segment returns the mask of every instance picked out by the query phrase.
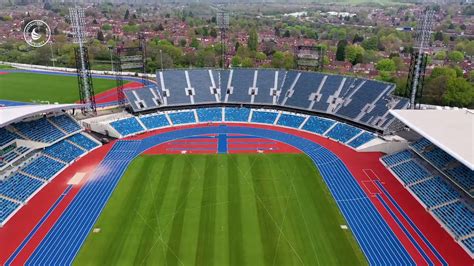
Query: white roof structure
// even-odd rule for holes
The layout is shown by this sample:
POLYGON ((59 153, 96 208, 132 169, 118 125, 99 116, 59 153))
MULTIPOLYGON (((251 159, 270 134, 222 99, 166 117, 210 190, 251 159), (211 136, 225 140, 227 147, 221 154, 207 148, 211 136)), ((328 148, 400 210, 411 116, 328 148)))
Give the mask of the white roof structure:
POLYGON ((3 127, 9 124, 20 121, 25 118, 35 115, 39 114, 43 114, 57 111, 73 109, 74 108, 81 108, 83 104, 49 104, 45 105, 24 105, 18 106, 4 107, 0 108, 0 127, 3 127))
POLYGON ((471 169, 474 170, 474 110, 460 109, 456 110, 392 110, 389 112, 406 125, 421 135, 471 169))

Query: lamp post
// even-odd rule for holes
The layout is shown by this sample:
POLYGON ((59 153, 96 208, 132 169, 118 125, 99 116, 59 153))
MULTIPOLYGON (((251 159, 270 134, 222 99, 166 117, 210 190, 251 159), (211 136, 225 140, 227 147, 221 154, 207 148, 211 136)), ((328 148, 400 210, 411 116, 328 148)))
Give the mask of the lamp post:
POLYGON ((160 59, 161 69, 163 72, 163 56, 161 48, 159 51, 160 53, 160 59))
POLYGON ((110 45, 108 47, 109 49, 110 55, 111 69, 113 73, 114 71, 113 56, 113 47, 114 46, 110 45))

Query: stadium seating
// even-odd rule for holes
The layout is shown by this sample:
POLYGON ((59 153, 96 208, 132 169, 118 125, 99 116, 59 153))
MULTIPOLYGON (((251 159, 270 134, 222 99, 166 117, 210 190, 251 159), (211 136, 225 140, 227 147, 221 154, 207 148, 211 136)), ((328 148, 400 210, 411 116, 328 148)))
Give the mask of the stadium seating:
POLYGON ((254 103, 265 104, 273 104, 274 97, 273 93, 280 89, 282 82, 284 77, 285 71, 274 70, 264 69, 258 69, 258 75, 257 84, 258 92, 255 96, 254 103), (276 78, 276 84, 274 83, 276 78))
POLYGON ((3 146, 16 139, 21 138, 16 134, 9 131, 4 128, 0 128, 0 147, 3 146))
POLYGON ((64 140, 55 144, 44 149, 43 153, 55 158, 56 158, 67 163, 69 163, 73 161, 83 154, 85 153, 85 151, 70 143, 65 140, 64 140))
POLYGON ((429 162, 436 167, 446 175, 450 177, 461 187, 465 190, 470 194, 474 196, 474 172, 459 162, 453 157, 446 152, 441 149, 433 144, 428 140, 423 138, 410 145, 413 149, 417 151, 429 162))
POLYGON ((100 145, 96 142, 95 142, 88 137, 84 136, 82 133, 78 133, 66 139, 72 142, 89 151, 99 146, 100 145))
POLYGON ((359 133, 361 132, 361 130, 352 126, 346 124, 340 123, 337 124, 325 135, 335 140, 345 143, 354 137, 359 133))
POLYGON ((420 152, 423 152, 425 148, 433 144, 428 140, 424 138, 421 138, 421 139, 411 144, 411 148, 412 147, 416 150, 420 152))
POLYGON ((183 111, 181 112, 176 112, 170 113, 168 114, 171 120, 174 125, 196 123, 196 118, 195 120, 194 112, 190 111, 183 111))
POLYGON ((354 148, 356 148, 370 141, 375 138, 375 135, 366 131, 348 143, 348 145, 354 148))
POLYGON ((0 181, 0 194, 16 200, 24 202, 38 189, 44 184, 43 182, 18 173, 17 173, 12 176, 4 180, 0 181))
POLYGON ((242 108, 226 107, 225 110, 225 121, 232 122, 247 122, 249 118, 250 113, 250 109, 246 108, 242 108))
POLYGON ((67 115, 61 115, 57 116, 54 116, 49 118, 49 120, 53 122, 56 126, 58 126, 62 129, 68 133, 73 133, 78 131, 82 129, 81 128, 77 122, 76 122, 67 115))
POLYGON ((126 136, 134 134, 141 132, 145 130, 140 124, 135 117, 129 117, 131 118, 127 118, 111 122, 110 124, 117 132, 123 136, 126 136))
POLYGON ((15 148, 3 155, 3 160, 2 160, 5 164, 9 163, 13 161, 22 155, 30 151, 32 149, 23 146, 19 146, 15 148))
POLYGON ((453 232, 456 237, 460 237, 472 234, 474 233, 474 215, 473 206, 470 208, 467 207, 465 202, 461 201, 457 201, 433 210, 434 214, 440 219, 441 219, 446 226, 453 232))
POLYGON ((454 200, 460 197, 459 193, 450 185, 448 184, 439 177, 435 177, 418 183, 410 186, 410 190, 412 190, 428 208, 434 207, 441 204, 454 200))
POLYGON ((464 165, 461 164, 456 167, 449 169, 446 170, 446 173, 451 177, 462 187, 466 190, 469 191, 472 196, 474 196, 474 172, 464 165))
POLYGON ((199 121, 200 122, 217 122, 222 121, 222 108, 200 108, 198 109, 197 110, 196 108, 199 121))
POLYGON ((254 110, 252 115, 251 122, 258 123, 273 124, 278 115, 279 114, 275 112, 263 111, 258 111, 254 110))
POLYGON ((7 217, 13 213, 20 205, 14 202, 1 198, 0 199, 0 224, 4 222, 7 217))
POLYGON ((211 70, 191 69, 187 70, 168 70, 157 73, 158 90, 148 87, 124 92, 134 111, 148 110, 162 106, 181 106, 193 104, 214 103, 263 104, 269 104, 300 109, 308 109, 338 116, 356 121, 378 129, 387 128, 393 120, 393 116, 388 113, 388 107, 405 108, 407 103, 406 99, 392 97, 393 85, 383 82, 345 76, 292 70, 252 69, 211 70), (162 104, 160 98, 164 99, 162 104))
POLYGON ((300 125, 304 122, 305 118, 306 117, 294 115, 282 113, 279 118, 277 122, 278 125, 290 127, 295 128, 299 128, 300 125))
POLYGON ((61 169, 65 167, 65 164, 62 163, 52 159, 45 156, 40 156, 32 162, 29 165, 22 169, 22 172, 47 180, 51 179, 54 175, 58 173, 61 169))
POLYGON ((314 116, 311 116, 308 120, 304 125, 302 129, 318 134, 322 135, 324 133, 332 126, 336 123, 334 120, 327 119, 314 116))
POLYGON ((13 125, 14 127, 20 131, 24 135, 30 139, 35 141, 51 143, 65 136, 66 135, 54 126, 45 118, 41 118, 33 121, 25 122, 21 122, 13 125))
POLYGON ((421 166, 416 162, 414 160, 410 160, 405 162, 404 162, 397 165, 391 168, 396 175, 402 180, 405 185, 409 185, 413 183, 421 180, 431 175, 421 166))
POLYGON ((469 249, 471 253, 474 253, 474 236, 463 240, 462 239, 462 243, 469 249))
POLYGON ((154 129, 163 127, 171 125, 169 123, 169 122, 164 114, 152 114, 150 115, 142 116, 139 118, 143 124, 144 124, 147 129, 154 129))
POLYGON ((404 150, 393 154, 382 157, 382 160, 386 165, 391 166, 409 160, 413 158, 413 154, 408 150, 404 150))

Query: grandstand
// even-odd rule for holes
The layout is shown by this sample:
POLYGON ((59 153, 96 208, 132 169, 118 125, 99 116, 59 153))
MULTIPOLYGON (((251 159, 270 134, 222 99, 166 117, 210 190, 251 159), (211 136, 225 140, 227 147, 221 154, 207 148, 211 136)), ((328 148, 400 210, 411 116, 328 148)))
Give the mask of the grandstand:
POLYGON ((45 105, 27 106, 25 112, 23 107, 13 107, 0 109, 1 118, 0 122, 3 126, 0 130, 0 149, 3 155, 0 164, 0 207, 1 211, 0 220, 0 225, 4 224, 43 187, 69 165, 85 154, 100 146, 100 143, 84 133, 81 125, 72 117, 63 111, 81 107, 72 103, 71 105, 45 105))
POLYGON ((353 121, 362 125, 381 130, 387 129, 394 119, 388 110, 395 107, 404 109, 409 104, 406 100, 390 96, 395 86, 387 83, 357 78, 310 72, 275 70, 243 69, 227 70, 192 70, 169 70, 157 73, 157 80, 158 88, 146 87, 136 90, 125 91, 126 96, 134 112, 141 112, 156 109, 162 107, 181 107, 196 104, 244 104, 277 108, 287 108, 325 114, 353 121))
POLYGON ((429 110, 421 111, 397 110, 392 113, 416 132, 419 137, 411 142, 407 149, 382 157, 381 160, 433 216, 450 232, 452 236, 472 254, 474 250, 472 239, 474 235, 474 157, 472 153, 472 121, 474 114, 468 110, 429 110))

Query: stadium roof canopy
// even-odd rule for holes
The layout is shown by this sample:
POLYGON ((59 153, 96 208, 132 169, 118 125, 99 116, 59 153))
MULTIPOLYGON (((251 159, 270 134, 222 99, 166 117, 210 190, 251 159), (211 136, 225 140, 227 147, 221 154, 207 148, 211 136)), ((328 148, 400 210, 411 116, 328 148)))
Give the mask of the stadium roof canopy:
POLYGON ((390 110, 392 114, 406 125, 421 135, 471 169, 474 170, 474 110, 459 109, 457 110, 390 110))
POLYGON ((13 106, 0 108, 0 127, 3 127, 15 122, 20 121, 25 118, 35 115, 42 114, 64 110, 67 110, 75 108, 80 108, 83 106, 80 104, 48 104, 46 105, 33 105, 13 106))

